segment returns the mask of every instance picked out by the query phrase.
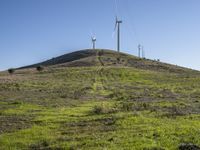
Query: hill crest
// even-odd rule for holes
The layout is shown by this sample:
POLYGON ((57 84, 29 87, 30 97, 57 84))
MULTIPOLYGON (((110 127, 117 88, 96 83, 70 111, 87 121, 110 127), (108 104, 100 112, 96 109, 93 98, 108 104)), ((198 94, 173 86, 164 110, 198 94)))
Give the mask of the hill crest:
POLYGON ((137 57, 132 55, 120 52, 120 53, 117 52, 112 50, 104 49, 94 49, 96 50, 90 49, 86 49, 84 50, 80 50, 62 55, 48 60, 43 62, 23 67, 19 68, 20 69, 33 68, 41 65, 46 67, 50 66, 57 67, 80 67, 101 66, 111 66, 130 67, 134 67, 134 68, 157 71, 164 71, 176 73, 196 72, 198 72, 198 71, 182 67, 175 65, 165 63, 153 60, 142 58, 137 57))

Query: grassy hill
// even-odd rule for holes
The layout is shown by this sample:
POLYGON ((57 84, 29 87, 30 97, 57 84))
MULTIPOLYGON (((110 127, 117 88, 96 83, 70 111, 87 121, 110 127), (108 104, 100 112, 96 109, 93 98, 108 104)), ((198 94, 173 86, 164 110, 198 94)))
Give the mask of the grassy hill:
POLYGON ((45 66, 66 67, 80 67, 101 66, 109 66, 128 67, 132 67, 142 69, 161 71, 185 73, 191 72, 191 70, 194 74, 196 71, 178 66, 159 62, 160 61, 151 60, 147 59, 143 59, 124 53, 119 53, 115 51, 111 50, 99 49, 95 50, 88 49, 84 50, 77 51, 70 53, 57 57, 51 59, 40 63, 27 66, 20 68, 21 69, 30 68, 34 68, 40 65, 45 66))
POLYGON ((109 149, 164 150, 182 149, 190 147, 197 148, 200 144, 200 73, 193 70, 150 60, 142 59, 129 55, 106 50, 83 50, 52 59, 45 62, 21 68, 11 75, 6 72, 0 72, 0 149, 4 150, 11 149, 46 149, 44 150, 59 149, 109 149), (34 68, 39 65, 46 66, 44 71, 39 72, 34 68))

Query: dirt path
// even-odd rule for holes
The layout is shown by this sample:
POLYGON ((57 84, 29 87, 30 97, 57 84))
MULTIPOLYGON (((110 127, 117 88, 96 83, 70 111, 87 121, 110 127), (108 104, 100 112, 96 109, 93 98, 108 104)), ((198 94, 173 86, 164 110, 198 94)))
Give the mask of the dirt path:
POLYGON ((104 68, 104 64, 102 60, 101 59, 101 55, 102 51, 101 50, 97 50, 96 57, 100 64, 101 65, 97 67, 95 74, 95 81, 93 85, 95 93, 97 93, 99 95, 103 95, 105 92, 105 88, 104 84, 102 80, 102 78, 105 78, 105 76, 103 76, 103 72, 102 72, 104 68))

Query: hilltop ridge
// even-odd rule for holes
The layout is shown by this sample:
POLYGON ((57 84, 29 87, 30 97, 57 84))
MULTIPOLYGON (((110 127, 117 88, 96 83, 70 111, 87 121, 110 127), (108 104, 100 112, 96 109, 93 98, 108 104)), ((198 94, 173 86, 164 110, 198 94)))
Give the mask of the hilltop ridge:
POLYGON ((36 67, 40 65, 44 66, 63 67, 79 67, 100 66, 109 66, 128 67, 132 67, 140 69, 144 69, 156 71, 164 71, 178 73, 195 72, 197 73, 198 71, 178 66, 157 61, 144 58, 140 58, 132 55, 120 52, 120 53, 117 52, 113 50, 103 49, 94 49, 96 50, 90 49, 86 49, 84 50, 80 50, 69 53, 50 59, 46 61, 31 65, 22 67, 18 69, 32 68, 36 67))

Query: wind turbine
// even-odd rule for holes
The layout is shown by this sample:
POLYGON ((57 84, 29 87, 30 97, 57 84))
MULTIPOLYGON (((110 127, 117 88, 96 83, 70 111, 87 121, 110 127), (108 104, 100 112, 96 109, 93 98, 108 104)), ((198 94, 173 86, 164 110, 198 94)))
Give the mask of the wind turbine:
POLYGON ((117 28, 117 51, 120 52, 120 25, 122 22, 122 20, 118 20, 118 19, 116 16, 115 27, 114 31, 116 31, 117 28))
POLYGON ((91 38, 93 46, 93 49, 97 48, 96 47, 96 38, 97 37, 93 36, 91 38))

